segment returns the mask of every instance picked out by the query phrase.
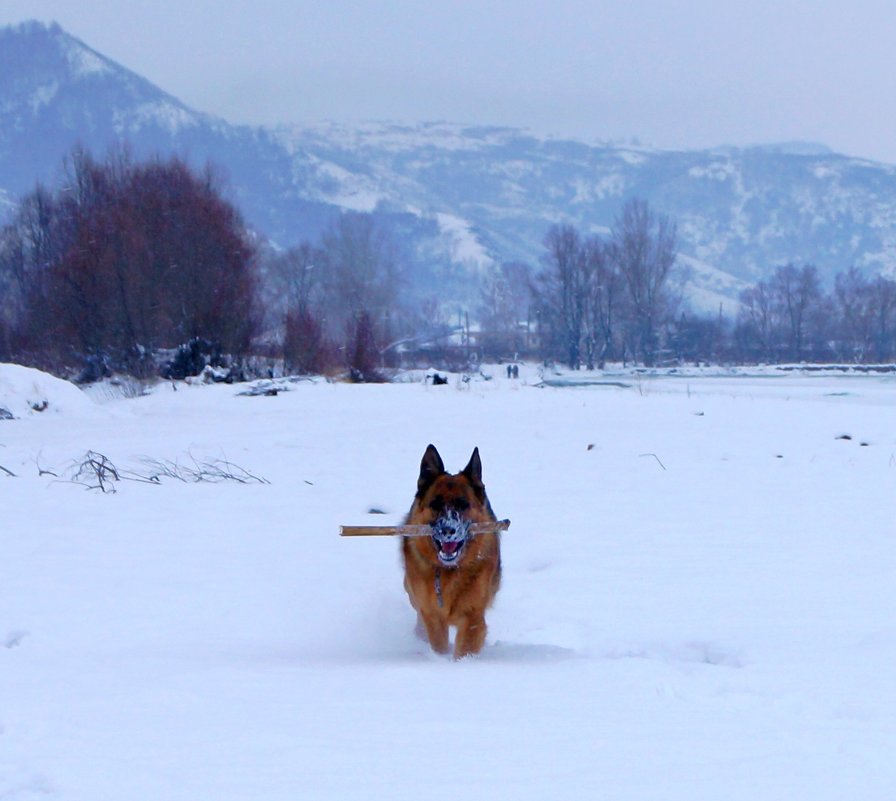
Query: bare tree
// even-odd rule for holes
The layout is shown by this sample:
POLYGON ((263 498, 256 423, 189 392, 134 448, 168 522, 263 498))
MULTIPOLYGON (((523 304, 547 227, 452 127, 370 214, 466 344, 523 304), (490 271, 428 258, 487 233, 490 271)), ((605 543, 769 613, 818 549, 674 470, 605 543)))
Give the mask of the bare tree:
POLYGON ((896 355, 896 281, 879 275, 873 282, 871 294, 872 298, 872 306, 871 310, 873 319, 872 332, 874 345, 873 356, 879 362, 895 359, 896 355))
POLYGON ((837 320, 837 339, 841 355, 857 362, 886 361, 896 356, 896 281, 883 276, 867 277, 853 266, 845 273, 838 274, 835 279, 833 299, 837 320))
POLYGON ((606 360, 614 357, 616 328, 618 323, 621 286, 620 276, 608 247, 598 236, 592 236, 583 243, 583 265, 585 273, 585 301, 583 318, 586 365, 591 370, 596 365, 602 369, 606 360))
POLYGON ((267 305, 274 308, 279 315, 289 310, 307 310, 321 302, 317 295, 320 289, 322 267, 325 256, 322 250, 309 242, 305 241, 280 253, 268 256, 265 260, 267 305))
POLYGON ((736 334, 740 347, 742 357, 768 362, 776 359, 776 344, 781 336, 782 324, 777 306, 774 302, 767 282, 759 281, 756 285, 741 292, 736 334))
POLYGON ((655 215, 644 200, 636 198, 626 202, 611 234, 611 254, 625 287, 628 304, 629 341, 636 354, 648 365, 654 364, 660 344, 661 326, 671 317, 673 299, 668 287, 668 282, 676 261, 677 238, 675 225, 667 215, 655 215))
POLYGON ((787 340, 787 351, 789 358, 796 360, 804 359, 806 344, 810 334, 809 326, 812 321, 818 322, 817 314, 813 319, 813 315, 821 304, 823 296, 817 270, 814 266, 808 264, 799 269, 792 264, 787 264, 776 269, 769 281, 769 288, 775 301, 779 306, 784 321, 787 340))
POLYGON ((554 344, 563 354, 568 365, 573 369, 580 369, 581 363, 586 297, 586 275, 584 255, 580 235, 572 225, 555 225, 550 228, 546 237, 542 271, 537 277, 535 289, 542 325, 547 329, 554 344))
POLYGON ((527 264, 519 262, 508 262, 495 269, 483 279, 481 288, 479 318, 483 329, 482 346, 485 352, 497 358, 510 357, 523 352, 527 348, 526 336, 529 319, 531 271, 527 264))
POLYGON ((852 267, 846 272, 837 274, 834 285, 833 302, 837 315, 837 329, 836 333, 838 356, 860 363, 866 361, 872 350, 874 338, 873 284, 857 267, 852 267))
POLYGON ((59 235, 60 217, 56 200, 46 188, 38 184, 34 191, 22 200, 11 222, 0 231, 0 290, 3 296, 0 318, 6 331, 7 345, 10 350, 21 350, 23 342, 32 344, 54 327, 55 322, 49 310, 49 289, 50 267, 63 244, 59 235))
POLYGON ((333 340, 343 340, 348 360, 358 330, 371 333, 374 342, 389 343, 402 332, 404 321, 399 301, 403 282, 395 247, 388 233, 378 225, 370 215, 346 212, 336 220, 322 238, 322 277, 324 294, 323 315, 325 329, 333 340))

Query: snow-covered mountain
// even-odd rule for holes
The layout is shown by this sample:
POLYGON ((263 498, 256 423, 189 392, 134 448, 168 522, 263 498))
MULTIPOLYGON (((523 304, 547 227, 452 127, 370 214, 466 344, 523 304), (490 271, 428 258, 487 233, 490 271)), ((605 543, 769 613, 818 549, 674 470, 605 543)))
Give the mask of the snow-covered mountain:
POLYGON ((0 187, 13 196, 28 190, 36 178, 52 179, 62 157, 77 141, 99 154, 112 142, 126 139, 136 154, 178 152, 198 163, 210 160, 225 170, 233 197, 251 224, 284 246, 314 236, 342 209, 376 211, 397 225, 415 257, 483 269, 503 260, 538 262, 546 229, 554 222, 570 222, 589 232, 607 232, 626 197, 638 195, 677 220, 683 265, 690 267, 692 294, 697 305, 710 309, 784 262, 814 263, 825 277, 852 266, 896 274, 896 167, 835 154, 816 144, 794 143, 701 151, 673 151, 542 137, 516 129, 433 123, 410 126, 387 124, 268 129, 237 126, 193 110, 140 77, 100 55, 56 26, 29 23, 0 31, 0 187))
POLYGON ((0 187, 14 197, 31 189, 37 179, 51 182, 57 177, 63 157, 79 144, 101 156, 111 144, 125 141, 136 155, 179 153, 198 165, 210 161, 223 171, 233 198, 243 210, 248 220, 263 233, 280 238, 313 236, 335 210, 307 200, 295 189, 302 175, 296 168, 296 158, 287 153, 273 135, 263 129, 231 125, 224 120, 192 110, 148 81, 98 53, 57 26, 32 22, 0 30, 0 187))

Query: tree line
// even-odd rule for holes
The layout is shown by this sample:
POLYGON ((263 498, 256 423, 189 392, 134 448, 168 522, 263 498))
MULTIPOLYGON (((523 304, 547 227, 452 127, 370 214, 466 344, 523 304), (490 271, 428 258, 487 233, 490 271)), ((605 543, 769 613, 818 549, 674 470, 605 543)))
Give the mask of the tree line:
MULTIPOLYGON (((493 356, 514 347, 530 356, 561 362, 574 369, 602 367, 608 360, 643 364, 816 362, 876 363, 896 361, 896 281, 881 275, 867 275, 854 266, 836 275, 831 290, 826 291, 815 265, 784 264, 775 268, 771 275, 740 293, 737 315, 696 313, 688 303, 684 288, 688 272, 677 266, 676 226, 668 216, 654 213, 646 202, 637 198, 626 202, 608 235, 583 235, 572 225, 555 225, 547 232, 540 270, 527 280, 528 296, 520 299, 519 282, 500 270, 484 292, 483 320, 492 332, 493 356), (531 329, 533 316, 538 335, 528 352, 518 319, 526 319, 531 329)), ((518 275, 521 266, 511 265, 518 275)))
POLYGON ((626 201, 608 232, 583 234, 572 225, 553 225, 547 233, 539 269, 520 262, 505 263, 480 275, 442 267, 426 272, 402 250, 402 235, 372 214, 346 213, 336 216, 317 242, 304 241, 286 250, 275 249, 247 228, 212 168, 196 171, 178 157, 137 162, 120 149, 100 160, 78 149, 66 159, 56 187, 39 186, 22 198, 0 233, 0 357, 87 379, 115 372, 146 375, 182 362, 181 373, 229 354, 232 363, 246 363, 251 356, 283 361, 289 372, 315 373, 347 370, 355 380, 375 380, 382 370, 410 358, 440 366, 484 359, 533 358, 592 369, 613 362, 633 363, 830 361, 877 362, 896 360, 896 281, 851 268, 838 275, 827 292, 814 266, 785 264, 741 294, 737 317, 695 313, 684 292, 686 273, 678 267, 676 223, 639 198, 626 201), (460 315, 443 301, 446 282, 476 284, 479 302, 460 315))
POLYGON ((837 274, 831 291, 825 292, 815 266, 786 264, 777 268, 772 275, 741 294, 741 306, 727 349, 741 361, 764 362, 798 361, 821 362, 835 360, 853 363, 888 362, 896 360, 896 281, 880 275, 868 276, 854 266, 837 274))

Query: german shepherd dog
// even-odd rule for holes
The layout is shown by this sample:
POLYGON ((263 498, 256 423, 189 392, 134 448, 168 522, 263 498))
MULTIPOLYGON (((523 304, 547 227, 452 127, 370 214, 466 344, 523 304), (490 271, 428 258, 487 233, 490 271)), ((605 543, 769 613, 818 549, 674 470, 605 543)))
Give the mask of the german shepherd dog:
POLYGON ((482 469, 478 448, 474 449, 468 465, 459 474, 447 474, 437 449, 430 443, 422 459, 415 498, 405 523, 432 526, 432 536, 404 537, 401 545, 405 572, 404 585, 411 604, 417 612, 417 634, 428 640, 433 650, 442 654, 449 652, 449 626, 456 627, 454 659, 476 654, 483 648, 487 630, 484 616, 499 588, 501 573, 499 534, 495 533, 468 536, 469 524, 496 521, 482 482, 482 469))

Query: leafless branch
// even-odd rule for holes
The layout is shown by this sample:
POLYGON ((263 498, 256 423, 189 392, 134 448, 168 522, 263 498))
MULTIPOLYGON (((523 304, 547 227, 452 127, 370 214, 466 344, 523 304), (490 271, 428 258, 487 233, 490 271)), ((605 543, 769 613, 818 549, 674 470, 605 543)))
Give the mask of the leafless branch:
POLYGON ((116 467, 105 455, 92 451, 87 451, 82 460, 75 464, 71 481, 84 486, 88 489, 98 489, 105 493, 116 493, 114 482, 120 481, 121 477, 116 467))
MULTIPOLYGON (((126 481, 159 485, 164 477, 187 483, 234 481, 243 484, 255 483, 268 484, 268 480, 224 459, 200 461, 191 455, 192 464, 182 464, 176 461, 145 458, 141 460, 144 470, 118 469, 106 455, 89 450, 83 458, 73 463, 66 473, 72 482, 93 490, 98 489, 104 493, 116 493, 116 483, 126 481)), ((39 467, 40 474, 57 475, 39 467)))
POLYGON ((218 459, 210 461, 200 461, 191 455, 192 464, 185 465, 175 461, 144 458, 142 462, 151 472, 149 478, 154 481, 158 481, 162 476, 188 483, 233 481, 244 484, 254 483, 269 484, 268 480, 252 473, 247 470, 224 459, 218 459))
POLYGON ((50 470, 45 469, 41 467, 40 462, 40 454, 39 452, 35 460, 38 471, 38 476, 40 477, 45 475, 49 475, 58 478, 58 474, 50 470))

